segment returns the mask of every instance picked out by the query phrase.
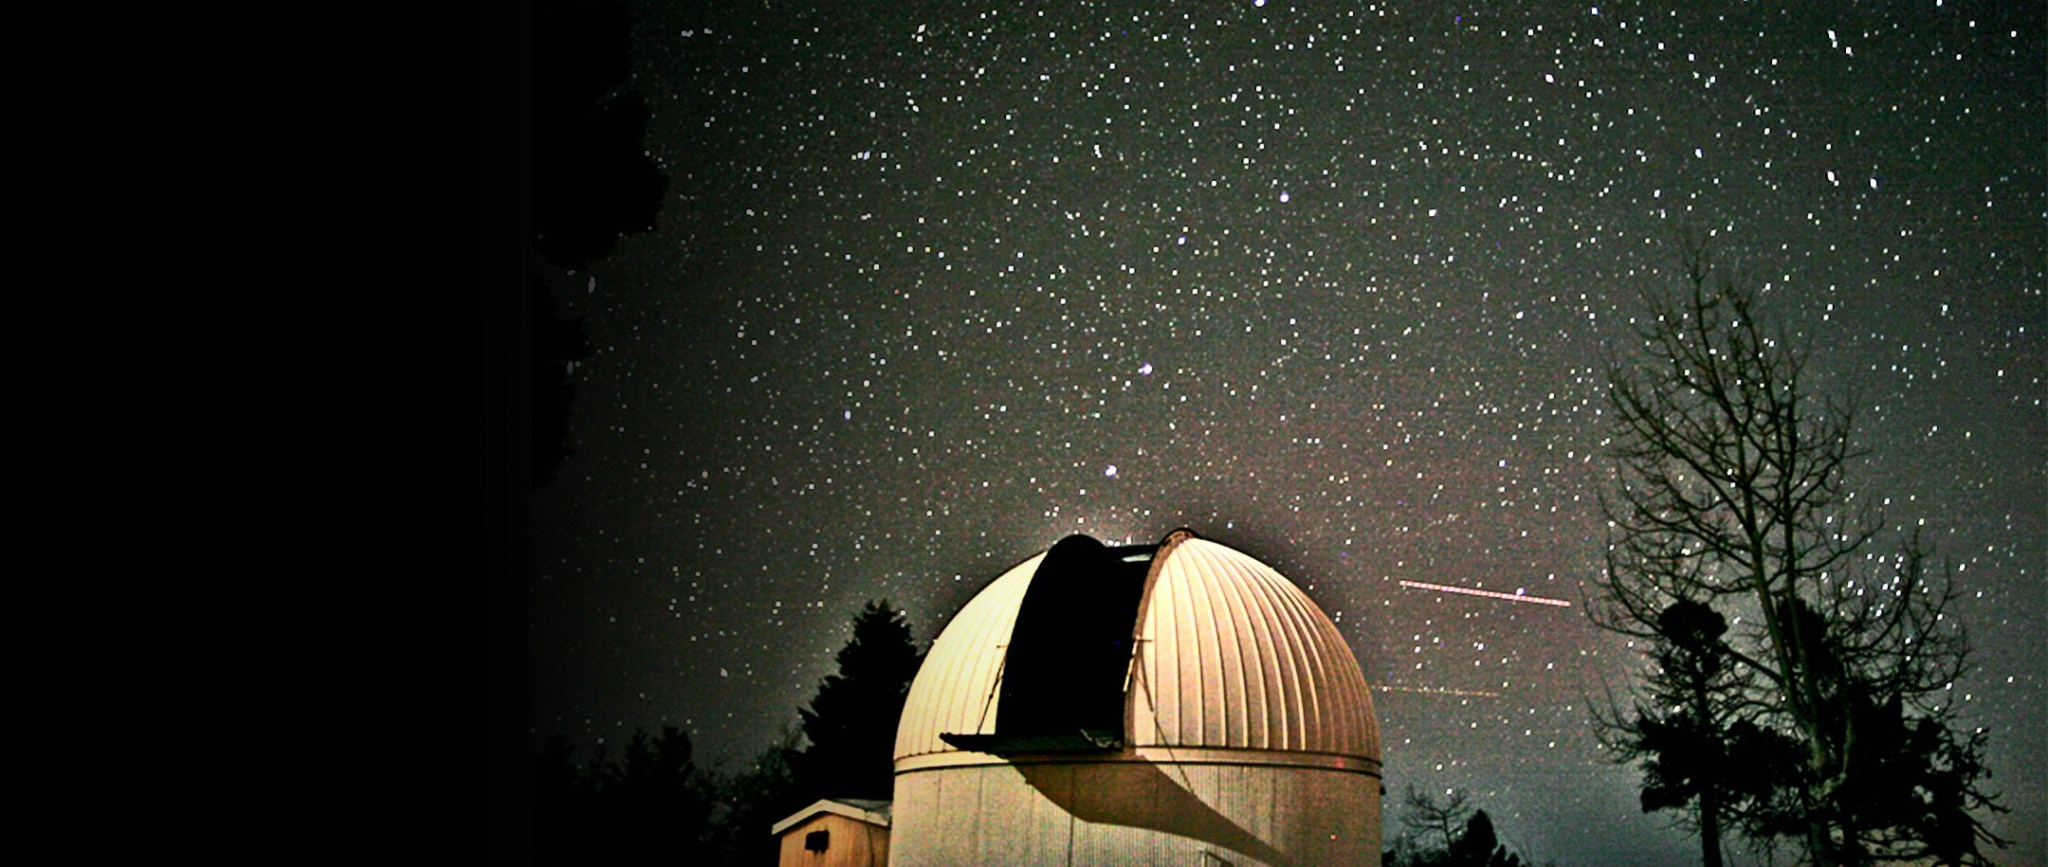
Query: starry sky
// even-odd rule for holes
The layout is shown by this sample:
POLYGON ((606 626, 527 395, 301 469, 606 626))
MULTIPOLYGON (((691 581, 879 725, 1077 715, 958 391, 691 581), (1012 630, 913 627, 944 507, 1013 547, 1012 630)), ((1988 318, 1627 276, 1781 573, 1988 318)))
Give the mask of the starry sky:
POLYGON ((1388 790, 1467 788, 1521 853, 1570 865, 1655 863, 1697 858, 1696 844, 1636 808, 1635 772, 1608 765, 1587 731, 1586 699, 1642 670, 1637 652, 1587 624, 1581 605, 1602 550, 1603 350, 1628 348, 1640 293, 1675 286, 1674 236, 1703 231, 1765 289, 1766 311, 1811 347, 1822 386, 1854 401, 1868 455, 1851 479, 1899 527, 1923 525, 1961 584, 1978 669, 1953 688, 1969 722, 1991 728, 1993 784, 2016 810, 1991 826, 2017 841, 2002 863, 2048 863, 2048 685, 2041 674, 2048 637, 2048 177, 2048 59, 2041 2, 1318 4, 1239 0, 1225 4, 635 4, 634 85, 652 108, 646 148, 672 179, 657 226, 583 271, 545 271, 565 313, 582 318, 593 351, 574 368, 573 455, 531 501, 532 729, 589 744, 669 723, 691 728, 706 755, 736 759, 769 744, 827 672, 862 601, 887 596, 926 643, 984 582, 1069 533, 1148 543, 1183 525, 1275 565, 1336 619, 1377 691, 1388 790), (1571 599, 1570 609, 1402 587, 1404 580, 1571 599))

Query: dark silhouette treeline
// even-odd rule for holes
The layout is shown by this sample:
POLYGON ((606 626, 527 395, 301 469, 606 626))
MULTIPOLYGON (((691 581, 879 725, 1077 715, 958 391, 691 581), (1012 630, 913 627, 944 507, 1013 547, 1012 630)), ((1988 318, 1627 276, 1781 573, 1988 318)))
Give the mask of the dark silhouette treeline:
POLYGON ((532 83, 532 249, 560 267, 577 268, 610 255, 622 235, 652 230, 671 181, 643 146, 649 113, 645 99, 631 86, 633 19, 618 0, 542 0, 533 4, 532 83))
POLYGON ((807 749, 789 756, 795 787, 816 797, 890 799, 893 794, 895 737, 903 705, 922 658, 918 653, 907 621, 885 601, 869 602, 854 620, 852 638, 837 655, 838 673, 824 678, 809 707, 799 711, 807 749))
MULTIPOLYGON (((1410 786, 1404 793, 1399 824, 1403 831, 1390 837, 1389 847, 1382 852, 1382 867, 1535 867, 1500 841, 1490 816, 1483 810, 1470 806, 1468 794, 1462 790, 1451 791, 1443 800, 1420 793, 1410 786)), ((1546 867, 1554 867, 1554 862, 1546 862, 1546 867)))
POLYGON ((633 19, 618 0, 542 0, 533 4, 531 56, 531 251, 536 254, 531 319, 531 488, 551 483, 570 454, 574 389, 571 366, 591 355, 580 318, 560 316, 543 265, 573 274, 609 256, 622 236, 653 230, 671 181, 644 146, 649 110, 644 99, 631 85, 633 19))
POLYGON ((775 844, 768 831, 772 823, 806 803, 792 785, 787 760, 790 743, 773 746, 739 769, 725 770, 697 766, 689 734, 667 725, 658 736, 638 729, 617 756, 599 744, 584 763, 574 761, 575 748, 562 735, 551 736, 533 757, 533 851, 535 864, 598 864, 681 859, 680 863, 731 865, 775 863, 775 844))
POLYGON ((572 365, 590 356, 587 334, 580 319, 561 317, 554 297, 545 282, 536 274, 531 283, 531 344, 530 363, 531 417, 530 486, 537 488, 552 481, 571 451, 571 423, 575 393, 572 365))
POLYGON ((638 729, 615 755, 608 744, 598 744, 579 762, 578 747, 559 734, 549 736, 532 755, 532 851, 537 864, 610 864, 655 859, 707 865, 773 865, 778 847, 769 830, 773 823, 822 798, 890 798, 893 781, 893 742, 904 699, 921 659, 906 619, 885 600, 869 602, 852 621, 852 636, 837 656, 838 672, 824 678, 809 707, 798 710, 803 724, 740 766, 729 768, 699 766, 690 733, 669 725, 656 735, 638 729))
MULTIPOLYGON (((824 677, 808 706, 799 710, 801 726, 786 729, 780 740, 734 768, 698 765, 690 733, 668 725, 655 735, 639 729, 615 753, 611 744, 598 744, 579 762, 577 747, 560 734, 548 736, 532 754, 533 808, 532 849, 535 864, 610 864, 652 859, 711 865, 775 865, 779 854, 771 825, 821 798, 891 798, 894 740, 904 701, 922 659, 904 616, 883 599, 867 603, 852 619, 850 638, 836 656, 837 672, 824 677)), ((1382 861, 1388 867, 1535 867, 1499 840, 1489 814, 1470 805, 1462 790, 1440 800, 1409 789, 1401 801, 1400 833, 1391 835, 1382 861)))

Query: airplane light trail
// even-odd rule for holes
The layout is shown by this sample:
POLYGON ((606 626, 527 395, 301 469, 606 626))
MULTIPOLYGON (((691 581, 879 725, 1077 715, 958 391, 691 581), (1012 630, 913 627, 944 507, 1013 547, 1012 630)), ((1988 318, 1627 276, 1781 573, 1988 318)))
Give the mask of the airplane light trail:
POLYGON ((1471 595, 1489 598, 1495 598, 1509 601, 1550 605, 1570 608, 1571 603, 1564 600, 1527 595, 1520 591, 1513 594, 1412 581, 1400 580, 1399 585, 1405 587, 1471 595))
POLYGON ((1496 692, 1473 690, 1465 690, 1441 687, 1423 687, 1388 685, 1376 685, 1371 688, 1380 691, 1396 691, 1434 695, 1466 696, 1471 697, 1500 697, 1500 693, 1496 692))

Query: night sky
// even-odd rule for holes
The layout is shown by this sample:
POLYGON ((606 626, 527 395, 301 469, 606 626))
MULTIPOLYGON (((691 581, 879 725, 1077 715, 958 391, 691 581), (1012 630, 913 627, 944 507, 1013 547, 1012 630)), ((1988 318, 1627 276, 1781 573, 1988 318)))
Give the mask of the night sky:
POLYGON ((1070 533, 1149 544, 1182 525, 1275 565, 1336 619, 1375 687, 1389 792, 1467 787, 1519 852, 1569 865, 1683 862, 1697 844, 1636 807, 1636 772, 1607 764, 1587 730, 1586 700, 1643 667, 1634 650, 1588 625, 1581 603, 1601 560, 1596 494, 1607 482, 1602 350, 1628 350, 1639 292, 1675 287, 1675 234, 1705 230, 1765 288, 1766 311, 1812 347, 1822 387, 1853 400, 1869 455, 1851 479, 1899 527, 1921 524, 1960 582, 1978 670, 1953 688, 1965 721, 1991 728, 1992 785, 2015 811, 1991 824, 2017 844, 1994 857, 2012 865, 2048 862, 2048 653, 2048 176, 2042 3, 1718 4, 1298 4, 1245 0, 1162 11, 1118 5, 720 3, 635 5, 634 85, 652 107, 647 148, 672 179, 657 226, 584 271, 545 270, 565 313, 583 318, 592 352, 574 368, 573 455, 532 499, 532 730, 615 744, 636 727, 688 726, 704 754, 736 761, 770 743, 827 672, 862 601, 887 596, 926 643, 984 582, 1070 533), (1570 599, 1569 609, 1406 588, 1406 580, 1570 599))

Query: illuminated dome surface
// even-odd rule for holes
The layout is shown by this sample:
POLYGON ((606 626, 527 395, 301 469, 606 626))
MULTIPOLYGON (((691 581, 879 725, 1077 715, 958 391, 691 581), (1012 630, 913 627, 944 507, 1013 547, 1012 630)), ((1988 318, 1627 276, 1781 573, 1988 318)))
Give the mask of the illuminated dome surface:
POLYGON ((1217 863, 1281 865, 1379 864, 1380 743, 1365 678, 1335 624, 1289 580, 1244 553, 1181 529, 1157 545, 1110 547, 1085 536, 1071 536, 1000 575, 962 608, 931 647, 907 697, 896 740, 891 864, 986 864, 1217 863))
MULTIPOLYGON (((1123 694, 1128 724, 1122 738, 1131 746, 1278 751, 1320 754, 1335 764, 1367 763, 1376 771, 1381 749, 1366 680, 1336 626, 1299 589, 1267 565, 1228 547, 1181 530, 1156 547, 1106 549, 1114 555, 1148 567, 1134 627, 1137 648, 1120 680, 1136 675, 1123 694)), ((1004 710, 999 680, 1022 602, 1047 554, 1039 554, 1003 573, 963 608, 934 643, 909 693, 895 748, 896 761, 941 761, 963 751, 939 737, 945 733, 995 735, 1004 710)))

